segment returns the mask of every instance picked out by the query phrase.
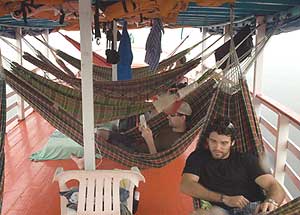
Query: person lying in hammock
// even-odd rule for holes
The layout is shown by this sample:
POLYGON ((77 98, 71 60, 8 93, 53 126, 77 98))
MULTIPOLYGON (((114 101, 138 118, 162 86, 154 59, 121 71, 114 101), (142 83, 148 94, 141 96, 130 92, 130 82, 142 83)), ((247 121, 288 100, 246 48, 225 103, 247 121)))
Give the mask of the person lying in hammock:
POLYGON ((198 214, 205 215, 211 214, 218 215, 224 214, 232 215, 237 214, 241 215, 264 214, 275 209, 281 204, 285 197, 285 191, 272 175, 261 166, 258 158, 251 154, 232 152, 231 149, 235 142, 235 129, 230 120, 224 119, 217 119, 210 124, 207 129, 206 136, 208 147, 207 149, 194 151, 188 158, 184 168, 180 187, 182 192, 190 196, 204 200, 209 201, 211 208, 206 210, 200 208, 193 212, 194 215, 198 214))
POLYGON ((183 101, 176 101, 172 106, 165 110, 168 115, 167 117, 169 124, 161 128, 156 136, 153 136, 152 131, 148 126, 139 125, 139 130, 141 134, 144 139, 146 144, 141 144, 143 143, 136 144, 134 140, 130 137, 125 134, 120 133, 116 131, 99 130, 97 133, 99 135, 110 143, 117 145, 122 148, 128 151, 137 152, 150 153, 154 153, 168 149, 172 144, 184 134, 187 129, 188 125, 189 117, 192 113, 192 110, 189 104, 183 101))

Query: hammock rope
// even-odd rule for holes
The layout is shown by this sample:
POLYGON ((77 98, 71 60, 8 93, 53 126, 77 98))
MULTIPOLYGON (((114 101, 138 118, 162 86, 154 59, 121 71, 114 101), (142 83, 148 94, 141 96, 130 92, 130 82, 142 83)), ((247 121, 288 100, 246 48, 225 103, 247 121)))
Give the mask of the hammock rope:
MULTIPOLYGON (((8 40, 3 37, 0 37, 6 44, 10 46, 13 50, 19 54, 23 53, 22 52, 21 49, 14 44, 12 43, 8 40)), ((49 78, 47 73, 44 71, 44 76, 48 78, 49 78)), ((16 34, 20 35, 17 31, 16 34)))
POLYGON ((182 45, 189 37, 189 35, 187 35, 180 43, 168 56, 169 57, 173 56, 182 45))
MULTIPOLYGON (((211 68, 207 68, 202 76, 196 81, 187 86, 182 89, 178 90, 179 98, 183 98, 188 94, 198 87, 204 81, 208 78, 208 77, 217 79, 221 79, 225 82, 226 81, 230 83, 231 85, 231 81, 223 75, 223 74, 227 72, 228 68, 232 67, 234 63, 227 60, 230 56, 230 52, 223 56, 223 58, 216 62, 216 64, 211 68), (217 69, 226 61, 230 63, 227 68, 226 70, 226 68, 221 72, 217 71, 216 73, 217 69)), ((239 57, 244 60, 243 61, 243 78, 249 70, 249 65, 254 62, 254 61, 266 44, 266 43, 271 36, 273 34, 271 33, 258 43, 256 44, 255 49, 251 49, 247 50, 244 54, 239 57)), ((236 49, 252 34, 255 30, 254 30, 248 34, 243 40, 242 39, 238 45, 237 43, 236 49)), ((166 107, 167 104, 164 104, 164 107, 158 106, 154 103, 156 109, 160 110, 166 107)))
MULTIPOLYGON (((52 55, 57 63, 64 71, 64 72, 74 78, 75 76, 73 72, 67 67, 63 61, 64 60, 59 59, 52 49, 49 49, 52 55)), ((46 40, 43 35, 41 35, 43 39, 43 40, 46 44, 46 40)), ((36 36, 33 37, 37 38, 36 36)))
POLYGON ((3 69, 1 50, 0 51, 0 211, 2 207, 3 196, 4 180, 5 175, 4 172, 5 158, 4 147, 6 128, 6 83, 4 77, 4 67, 3 69))

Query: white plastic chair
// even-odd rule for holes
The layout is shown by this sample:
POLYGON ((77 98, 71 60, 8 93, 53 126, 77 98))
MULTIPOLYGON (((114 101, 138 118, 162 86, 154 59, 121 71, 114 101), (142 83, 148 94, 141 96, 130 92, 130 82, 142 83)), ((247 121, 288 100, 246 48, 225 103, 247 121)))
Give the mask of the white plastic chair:
POLYGON ((127 200, 127 207, 130 212, 132 212, 133 199, 134 191, 134 186, 138 186, 140 180, 141 181, 145 182, 144 176, 140 173, 136 171, 132 170, 97 170, 93 171, 77 170, 69 170, 64 172, 62 168, 58 168, 54 176, 54 180, 58 181, 59 185, 60 191, 64 191, 68 190, 66 183, 71 180, 75 180, 79 181, 78 206, 77 211, 70 209, 66 207, 67 201, 65 197, 63 196, 60 197, 61 203, 61 215, 105 215, 120 215, 120 197, 119 193, 120 185, 120 181, 123 179, 127 179, 131 182, 129 188, 129 197, 127 200))

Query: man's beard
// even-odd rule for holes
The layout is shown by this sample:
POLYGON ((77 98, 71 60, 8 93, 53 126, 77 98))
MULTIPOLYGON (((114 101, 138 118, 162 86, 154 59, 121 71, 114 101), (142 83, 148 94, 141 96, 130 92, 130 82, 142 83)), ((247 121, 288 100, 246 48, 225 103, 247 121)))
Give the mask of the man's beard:
POLYGON ((228 157, 230 153, 230 151, 225 153, 223 152, 211 152, 212 157, 215 159, 224 159, 228 157))

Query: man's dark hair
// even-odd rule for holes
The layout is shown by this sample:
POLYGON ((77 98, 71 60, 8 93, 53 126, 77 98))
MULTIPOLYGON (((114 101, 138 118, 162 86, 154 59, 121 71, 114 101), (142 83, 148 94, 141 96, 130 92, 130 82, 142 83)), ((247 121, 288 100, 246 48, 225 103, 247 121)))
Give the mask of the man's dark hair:
POLYGON ((209 124, 207 128, 206 135, 206 137, 207 139, 211 132, 216 132, 220 135, 223 135, 230 136, 232 141, 234 141, 236 138, 236 130, 233 124, 230 119, 226 118, 217 118, 210 123, 209 124))

